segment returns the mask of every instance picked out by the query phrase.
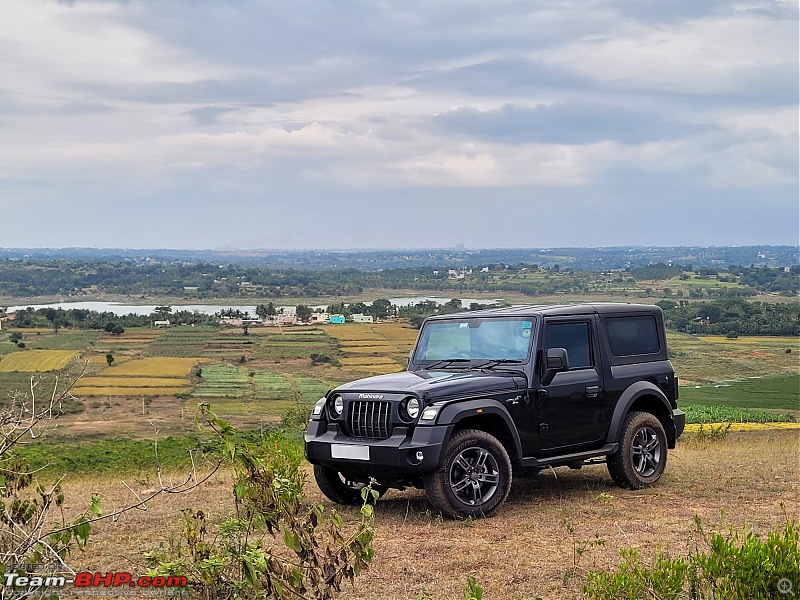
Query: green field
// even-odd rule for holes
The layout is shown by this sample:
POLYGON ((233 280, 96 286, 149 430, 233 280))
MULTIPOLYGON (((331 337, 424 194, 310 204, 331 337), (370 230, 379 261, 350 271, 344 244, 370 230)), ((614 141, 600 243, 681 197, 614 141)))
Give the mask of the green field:
POLYGON ((163 335, 149 344, 144 353, 149 356, 176 357, 197 357, 217 359, 233 359, 251 356, 258 343, 256 336, 245 336, 241 330, 226 329, 222 330, 215 328, 207 327, 181 328, 177 327, 169 330, 163 335))
POLYGON ((680 405, 697 405, 726 406, 740 408, 751 408, 793 410, 800 410, 800 375, 770 376, 749 378, 744 380, 708 385, 680 388, 680 405))

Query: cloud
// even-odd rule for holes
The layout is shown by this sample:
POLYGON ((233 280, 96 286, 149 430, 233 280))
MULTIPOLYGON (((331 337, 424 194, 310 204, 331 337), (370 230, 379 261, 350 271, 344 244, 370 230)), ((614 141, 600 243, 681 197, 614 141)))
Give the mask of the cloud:
POLYGON ((639 144, 647 141, 675 139, 711 129, 709 124, 683 122, 668 118, 661 114, 636 108, 616 106, 595 102, 576 102, 541 104, 532 107, 510 104, 484 111, 466 107, 449 111, 435 118, 435 123, 446 130, 458 134, 513 143, 538 142, 556 144, 585 144, 613 140, 628 144, 639 144))
MULTIPOLYGON (((667 221, 676 240, 695 236, 696 243, 796 241, 798 166, 798 8, 791 2, 676 1, 667 4, 632 0, 595 0, 585 3, 462 0, 334 3, 315 0, 126 2, 83 0, 68 2, 6 0, 0 32, 0 209, 36 208, 38 227, 25 232, 3 231, 11 243, 47 245, 55 237, 73 245, 109 244, 194 246, 198 237, 224 246, 269 235, 292 247, 381 244, 426 245, 448 223, 448 239, 475 246, 504 243, 502 217, 481 218, 488 206, 519 215, 522 222, 535 223, 545 214, 591 215, 553 244, 650 242, 648 214, 667 221), (666 201, 715 219, 706 233, 661 210, 666 201), (119 220, 130 205, 144 211, 139 228, 108 234, 106 220, 119 220), (379 234, 374 222, 388 213, 404 230, 379 234), (759 216, 746 209, 731 211, 731 203, 770 204, 771 214, 759 216), (593 234, 591 224, 630 221, 630 229, 593 234), (343 231, 372 231, 355 243, 325 231, 331 224, 343 231), (162 213, 181 228, 153 224, 152 215, 162 213), (254 216, 221 220, 220 210, 254 216), (329 215, 311 226, 306 215, 329 215)), ((515 245, 543 245, 542 231, 513 238, 515 245)))

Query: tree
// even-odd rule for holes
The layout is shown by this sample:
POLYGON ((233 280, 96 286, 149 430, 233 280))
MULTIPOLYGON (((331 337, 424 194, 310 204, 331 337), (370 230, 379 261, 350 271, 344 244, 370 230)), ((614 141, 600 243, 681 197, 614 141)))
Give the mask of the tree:
POLYGON ((296 308, 296 315, 298 320, 302 322, 307 322, 310 318, 313 312, 311 308, 305 305, 298 305, 296 308))
POLYGON ((111 331, 112 335, 121 335, 126 330, 120 325, 115 325, 111 331))
POLYGON ((357 302, 349 304, 349 309, 352 314, 367 314, 368 307, 362 302, 357 302))
POLYGON ((152 315, 155 320, 168 320, 172 312, 172 307, 167 305, 157 306, 154 310, 152 315))
POLYGON ((370 312, 374 317, 376 319, 384 319, 388 317, 392 308, 392 305, 390 301, 386 299, 376 299, 372 304, 370 312))
POLYGON ((257 305, 256 309, 256 313, 261 319, 265 319, 274 317, 277 313, 274 303, 270 301, 266 304, 261 304, 257 305))
POLYGON ((446 314, 458 312, 462 310, 462 303, 460 299, 454 298, 447 302, 442 305, 439 311, 440 314, 446 314))

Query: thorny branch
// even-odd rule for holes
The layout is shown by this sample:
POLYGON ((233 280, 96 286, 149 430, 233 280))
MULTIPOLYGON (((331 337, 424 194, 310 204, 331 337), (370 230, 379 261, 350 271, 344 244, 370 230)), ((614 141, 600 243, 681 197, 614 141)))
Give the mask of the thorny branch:
MULTIPOLYGON (((87 372, 88 360, 74 376, 55 375, 52 379, 53 387, 43 403, 40 397, 45 381, 40 377, 31 377, 27 391, 10 391, 8 405, 0 410, 0 566, 46 564, 52 572, 75 573, 66 561, 71 549, 85 545, 91 526, 97 522, 110 519, 115 522, 121 515, 133 510, 146 510, 149 502, 163 494, 178 494, 191 492, 212 477, 220 468, 225 459, 218 460, 207 474, 198 477, 194 456, 191 456, 191 469, 185 479, 175 485, 167 485, 162 481, 161 465, 157 464, 159 488, 144 497, 137 495, 126 482, 122 482, 133 494, 136 501, 110 513, 102 514, 96 496, 88 508, 70 524, 63 519, 64 497, 60 486, 65 476, 46 489, 35 480, 36 471, 29 470, 18 452, 21 445, 30 443, 55 430, 56 422, 66 402, 78 400, 72 393, 75 383, 87 372), (60 526, 49 528, 55 510, 60 510, 62 514, 60 526)), ((0 598, 12 597, 21 598, 29 597, 37 592, 0 587, 0 598)), ((158 463, 158 440, 156 431, 155 450, 158 463)))

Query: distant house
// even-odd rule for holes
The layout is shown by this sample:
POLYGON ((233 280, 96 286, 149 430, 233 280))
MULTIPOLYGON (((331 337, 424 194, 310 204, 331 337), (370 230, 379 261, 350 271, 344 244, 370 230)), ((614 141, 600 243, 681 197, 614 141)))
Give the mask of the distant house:
POLYGON ((373 323, 373 315, 353 314, 352 319, 354 323, 373 323))
POLYGON ((344 324, 346 320, 345 319, 344 315, 330 315, 328 319, 328 323, 333 324, 344 324))
POLYGON ((157 320, 153 322, 153 326, 158 328, 163 327, 169 327, 171 323, 170 322, 169 320, 157 320))
POLYGON ((320 313, 316 312, 311 314, 310 321, 312 323, 323 323, 330 322, 329 319, 330 317, 328 313, 324 312, 320 313))

